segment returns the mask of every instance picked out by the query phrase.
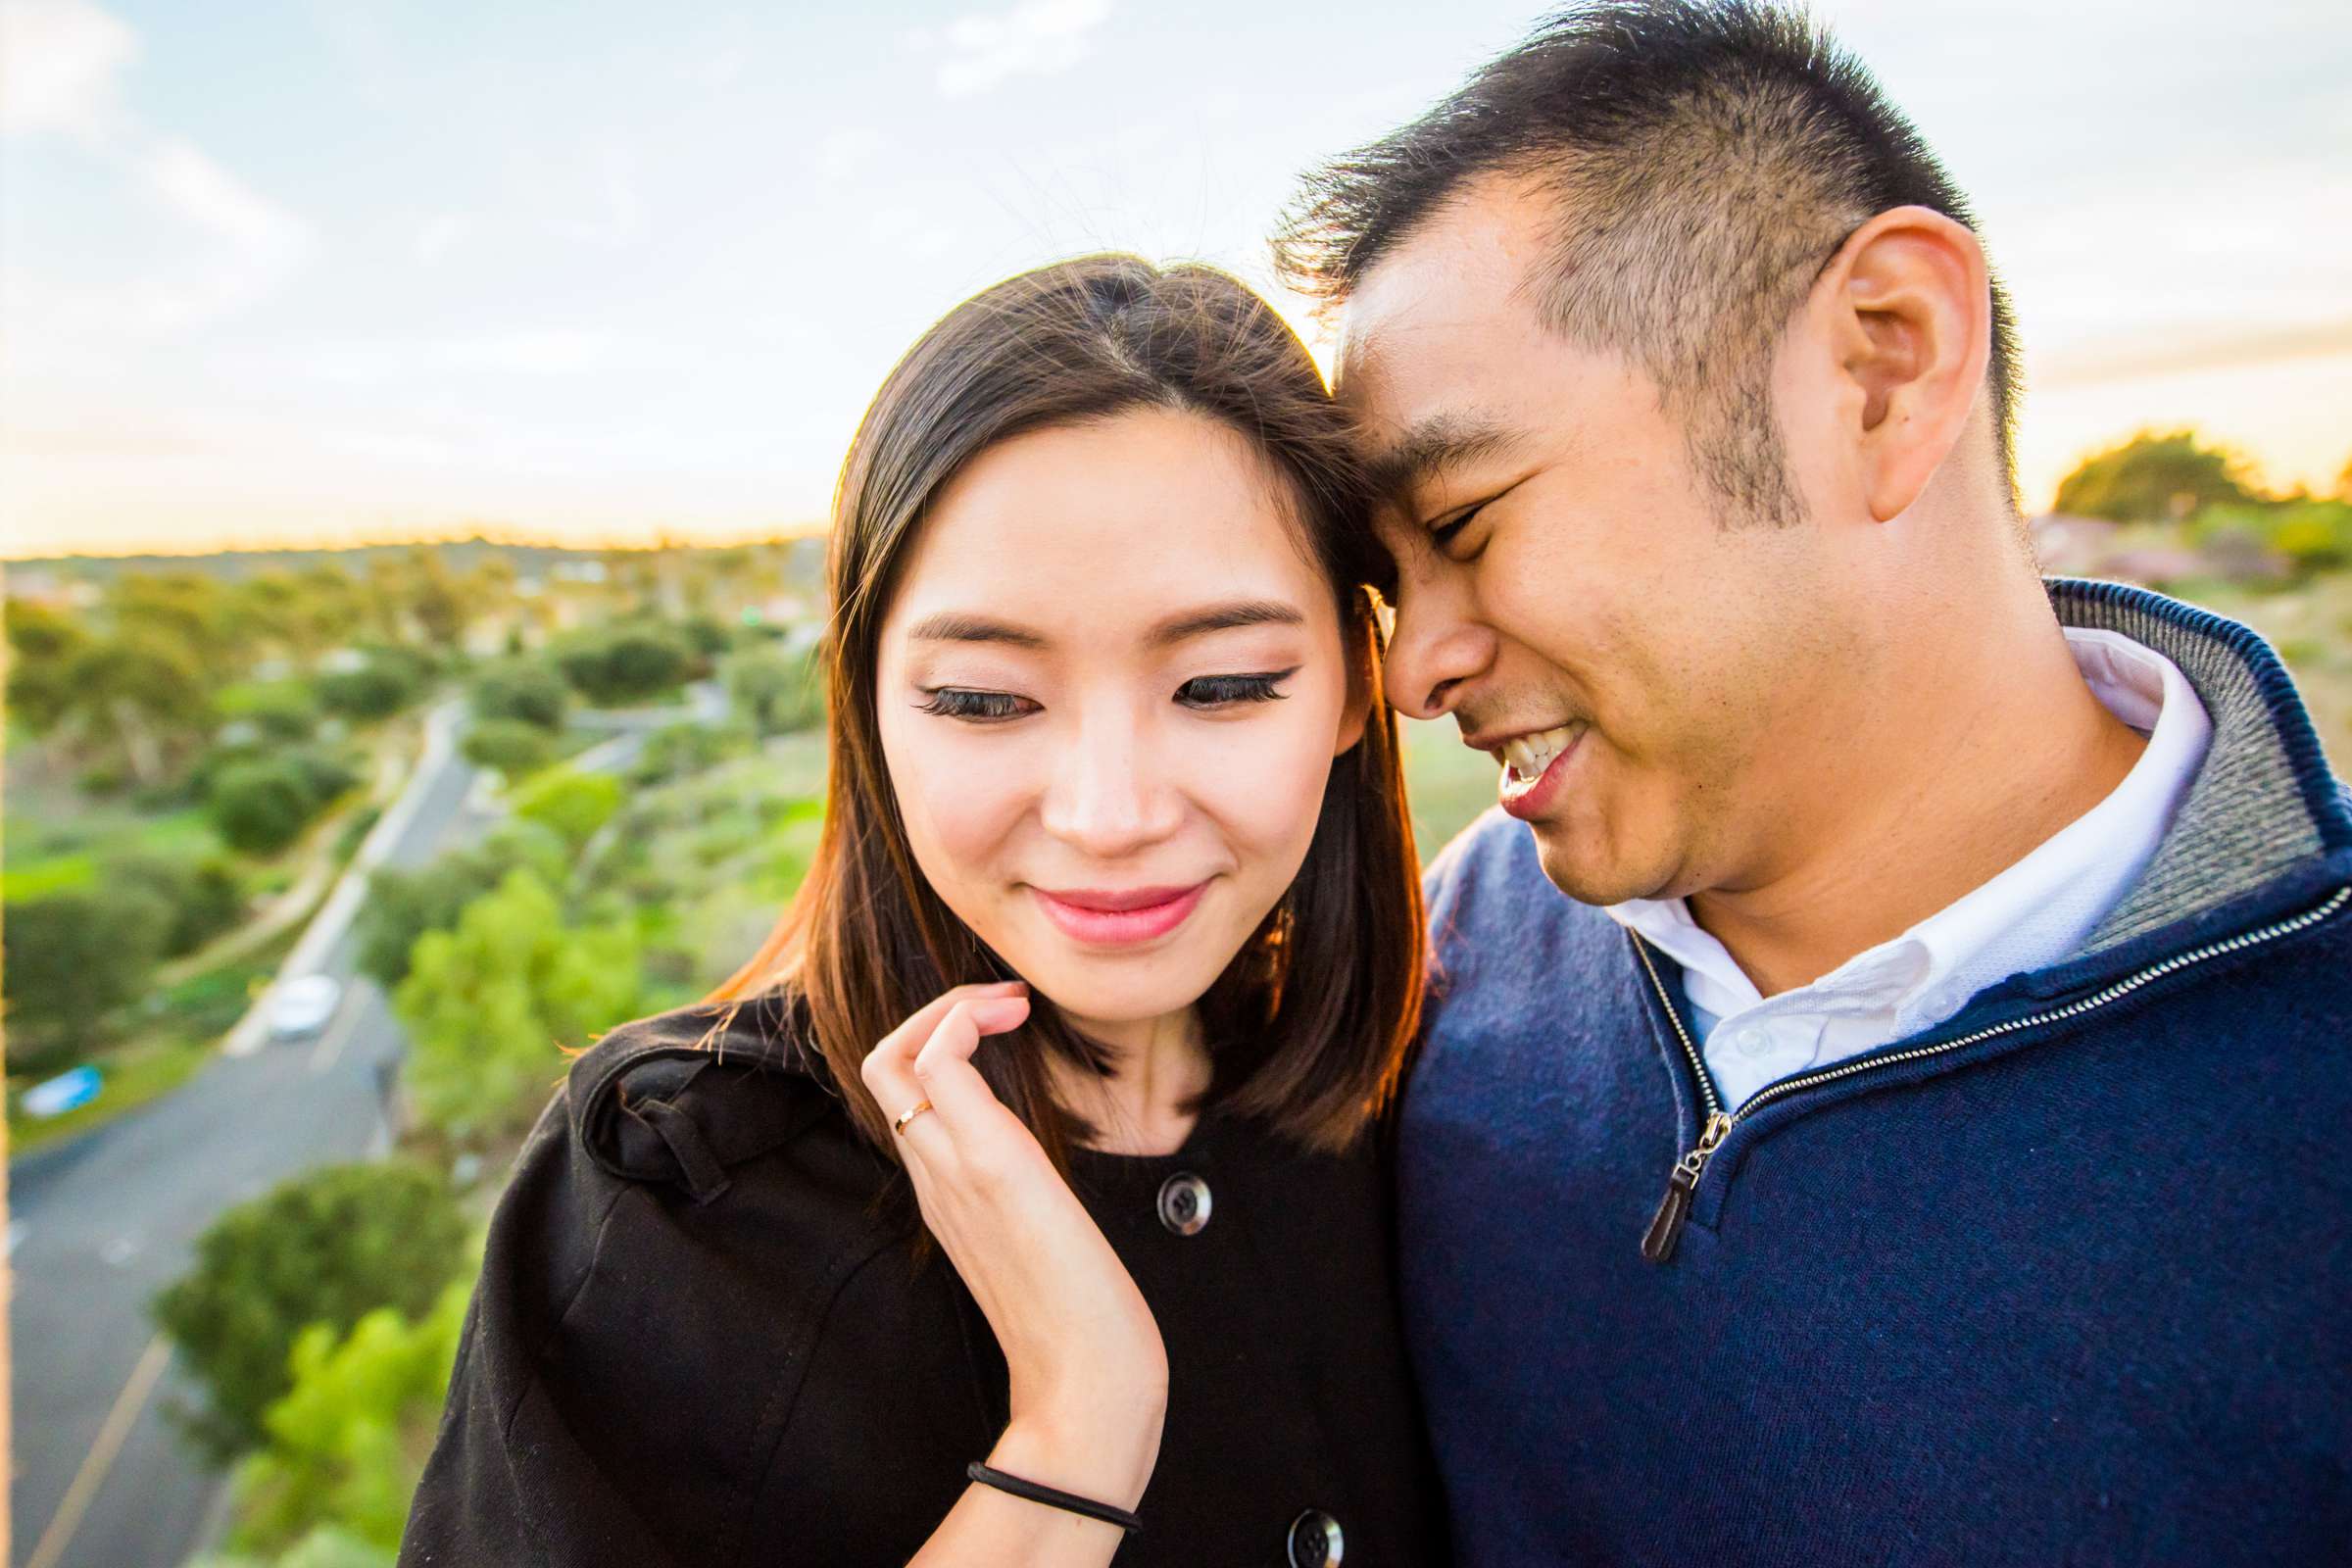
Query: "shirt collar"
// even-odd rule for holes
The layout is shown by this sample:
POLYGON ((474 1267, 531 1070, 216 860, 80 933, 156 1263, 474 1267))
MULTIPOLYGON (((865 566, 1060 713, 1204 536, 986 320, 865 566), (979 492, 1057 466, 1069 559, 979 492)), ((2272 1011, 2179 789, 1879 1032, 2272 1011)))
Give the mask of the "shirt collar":
POLYGON ((1891 1007, 1896 1012, 1893 1038, 1941 1022, 1978 991, 2021 969, 2044 966, 2072 953, 2129 889, 2153 856, 2174 811, 2201 763, 2211 738, 2210 718, 2180 670, 2163 656, 2112 630, 2067 627, 2064 634, 2086 683, 2111 713, 2149 736, 2143 754, 2120 785, 2098 804, 2005 870, 1891 940, 1865 951, 1807 986, 1767 1001, 1721 944, 1693 921, 1684 900, 1636 900, 1605 907, 1605 912, 1675 959, 1684 969, 1687 996, 1696 1009, 1717 1019, 1763 1004, 1779 1010, 1847 1010, 1855 1005, 1891 1007))

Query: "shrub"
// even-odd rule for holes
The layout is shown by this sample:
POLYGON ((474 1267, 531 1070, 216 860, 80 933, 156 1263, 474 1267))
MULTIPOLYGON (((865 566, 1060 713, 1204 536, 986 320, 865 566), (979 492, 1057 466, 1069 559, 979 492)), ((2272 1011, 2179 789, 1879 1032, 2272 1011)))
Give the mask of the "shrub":
POLYGON ((572 696, 563 676, 544 662, 534 660, 514 660, 496 663, 475 679, 471 694, 471 707, 478 721, 513 720, 552 731, 563 727, 572 696))
POLYGON ((384 718, 407 708, 419 695, 421 687, 404 665, 375 661, 355 670, 332 672, 318 678, 318 696, 325 710, 356 719, 367 720, 384 718))
POLYGON ((226 688, 215 697, 215 710, 223 720, 247 720, 264 738, 281 742, 306 742, 315 733, 322 713, 321 694, 302 681, 281 681, 264 684, 249 684, 226 688))
POLYGON ((519 778, 548 764, 554 759, 556 748, 554 732, 538 724, 514 718, 477 720, 461 743, 464 757, 478 765, 491 768, 510 778, 519 778))
POLYGON ((192 1270, 155 1298, 153 1314, 205 1390, 205 1405, 175 1412, 206 1456, 220 1463, 264 1440, 263 1414, 290 1386, 289 1356, 304 1328, 323 1323, 339 1336, 378 1306, 422 1315, 465 1261, 466 1226, 447 1185, 438 1174, 408 1163, 332 1165, 286 1182, 262 1197, 224 1212, 197 1241, 192 1270))
POLYGON ((795 654, 773 647, 749 649, 730 657, 720 668, 731 701, 762 736, 812 728, 823 723, 825 696, 820 668, 813 655, 795 654))
POLYGON ((476 845, 446 853, 415 872, 387 866, 372 872, 368 896, 357 918, 358 966, 389 993, 407 977, 416 942, 427 931, 454 929, 467 905, 493 890, 512 869, 528 866, 548 885, 563 881, 570 850, 560 834, 541 823, 511 819, 498 824, 476 845))
POLYGON ((609 820, 619 806, 623 792, 619 781, 610 775, 565 768, 546 772, 533 779, 513 797, 514 812, 524 820, 539 822, 559 832, 575 851, 582 846, 609 820))
POLYGON ((415 1321, 388 1306, 368 1312, 342 1337, 320 1323, 304 1330, 291 1350, 289 1391, 265 1413, 266 1446, 243 1464, 235 1482, 239 1516, 230 1544, 239 1550, 277 1553, 315 1539, 323 1529, 336 1528, 361 1544, 395 1550, 446 1394, 470 1292, 470 1282, 461 1279, 446 1286, 428 1312, 415 1321))
POLYGON ((7 938, 0 952, 0 993, 5 995, 10 1068, 27 1072, 97 1045, 107 1013, 144 993, 174 922, 172 906, 152 890, 127 882, 100 882, 8 904, 0 916, 7 938))
POLYGON ((597 706, 618 706, 641 702, 669 690, 687 678, 697 655, 682 633, 660 622, 629 621, 573 632, 557 645, 555 656, 564 681, 597 706))
POLYGON ((295 841, 317 806, 307 773, 289 762, 255 759, 232 763, 219 771, 209 790, 208 812, 225 842, 242 853, 271 855, 295 841))
POLYGON ((586 1046, 596 1034, 635 1014, 640 993, 638 939, 625 925, 576 929, 564 925, 554 893, 531 870, 515 869, 493 892, 468 906, 454 930, 426 932, 413 950, 410 973, 393 994, 394 1007, 413 1038, 406 1078, 419 1118, 460 1143, 485 1142, 528 1126, 564 1071, 563 1046, 586 1046))

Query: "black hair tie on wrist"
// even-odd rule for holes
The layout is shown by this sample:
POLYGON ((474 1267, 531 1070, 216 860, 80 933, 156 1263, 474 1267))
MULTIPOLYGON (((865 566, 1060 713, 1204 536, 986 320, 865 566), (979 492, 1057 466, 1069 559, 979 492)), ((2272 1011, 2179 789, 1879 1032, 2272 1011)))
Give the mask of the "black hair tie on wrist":
POLYGON ((967 1476, 970 1480, 1025 1499, 1114 1525, 1129 1533, 1141 1533, 1141 1519, 1134 1513, 1078 1495, 1040 1485, 994 1469, 979 1460, 967 1465, 967 1476))

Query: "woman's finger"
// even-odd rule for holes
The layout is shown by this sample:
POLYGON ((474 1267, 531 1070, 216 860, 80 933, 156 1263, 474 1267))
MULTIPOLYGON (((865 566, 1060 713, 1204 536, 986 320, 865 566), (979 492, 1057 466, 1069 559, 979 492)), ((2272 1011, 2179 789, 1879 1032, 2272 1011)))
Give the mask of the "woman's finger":
POLYGON ((965 999, 955 1005, 917 1054, 912 1064, 912 1076, 943 1118, 950 1132, 965 1137, 981 1136, 993 1129, 994 1119, 1007 1112, 970 1061, 982 1036, 1007 1032, 1023 1023, 1030 1013, 1027 996, 965 999))
POLYGON ((861 1079, 886 1116, 895 1118, 924 1097, 911 1069, 914 1056, 956 1003, 972 998, 1019 994, 1020 982, 1007 982, 985 986, 962 986, 954 988, 925 1004, 876 1045, 860 1067, 861 1079))

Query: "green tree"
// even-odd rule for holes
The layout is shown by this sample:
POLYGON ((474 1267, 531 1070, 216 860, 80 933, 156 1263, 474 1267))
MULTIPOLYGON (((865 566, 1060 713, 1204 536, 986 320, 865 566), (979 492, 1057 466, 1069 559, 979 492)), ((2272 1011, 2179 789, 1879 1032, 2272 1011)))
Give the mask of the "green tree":
POLYGON ((93 639, 81 623, 47 606, 34 602, 11 599, 4 605, 9 655, 7 694, 10 714, 35 735, 47 734, 75 705, 76 699, 67 674, 74 660, 93 639))
POLYGON ((586 773, 568 767, 548 770, 528 781, 511 797, 515 814, 525 820, 543 823, 558 832, 576 853, 611 818, 621 803, 622 789, 618 780, 606 773, 586 773))
POLYGON ((561 1048, 580 1046, 635 1013, 641 989, 639 940, 628 926, 566 929, 554 893, 531 870, 515 869, 498 888, 466 908, 454 931, 429 931, 415 944, 409 974, 394 993, 394 1006, 412 1036, 407 1081, 419 1118, 459 1143, 484 1143, 528 1126, 564 1067, 561 1048))
POLYGON ((380 661, 372 661, 355 669, 334 671, 320 676, 318 685, 321 703, 329 710, 354 719, 368 720, 386 717, 407 708, 418 695, 420 687, 403 666, 380 661))
POLYGON ((96 883, 21 901, 9 901, 0 918, 7 937, 0 951, 0 995, 4 995, 10 1069, 32 1072, 92 1050, 102 1039, 106 1014, 144 993, 172 928, 172 909, 153 890, 127 881, 96 883))
POLYGON ((206 1457, 221 1463, 265 1440, 264 1412, 290 1389, 290 1355, 304 1329, 319 1323, 340 1337, 368 1312, 387 1305, 406 1315, 423 1315, 466 1261, 466 1225, 454 1197, 440 1175, 408 1162, 327 1166, 283 1183, 262 1197, 227 1210, 197 1240, 192 1270, 157 1295, 152 1312, 203 1388, 203 1403, 174 1413, 206 1457))
POLYGON ((101 754, 120 758, 143 785, 161 782, 175 754, 188 749, 209 727, 210 699, 199 660, 183 644, 152 631, 136 628, 85 645, 69 662, 61 679, 84 743, 101 754))
POLYGON ((595 706, 619 706, 642 702, 671 689, 688 677, 697 654, 682 632, 662 622, 630 620, 585 629, 561 639, 553 652, 564 680, 595 706))
POLYGON ((811 728, 823 722, 825 698, 821 668, 813 657, 773 648, 751 648, 730 656, 719 668, 732 705, 749 718, 761 736, 811 728))
POLYGON ((469 1280, 452 1281, 428 1312, 415 1321, 389 1306, 367 1313, 341 1338, 325 1324, 314 1324, 297 1339, 290 1355, 290 1389, 265 1413, 266 1445, 245 1462, 236 1478, 237 1519, 230 1545, 242 1551, 276 1555, 330 1528, 383 1549, 396 1549, 446 1394, 470 1292, 469 1280))
POLYGON ((551 887, 564 880, 570 850, 559 833, 543 824, 511 818, 498 824, 477 844, 446 853, 415 872, 386 865, 371 874, 368 896, 357 918, 358 966, 389 994, 407 977, 415 945, 426 932, 454 930, 467 906, 495 889, 511 870, 526 866, 551 887))
POLYGON ((519 778, 547 765, 555 758, 556 740, 552 731, 538 725, 511 717, 477 721, 467 732, 461 746, 464 757, 478 765, 494 769, 510 779, 519 778))
POLYGON ((272 855, 293 843, 317 811, 319 803, 311 774, 292 760, 254 758, 230 762, 216 773, 207 792, 207 812, 224 842, 234 849, 252 855, 272 855))
POLYGON ((2058 513, 2130 522, 2179 520, 2207 506, 2250 505, 2263 499, 2252 483, 2246 459, 2227 449, 2202 445, 2191 430, 2141 431, 2124 443, 2088 457, 2061 482, 2054 505, 2058 513))
POLYGON ((563 676, 545 662, 531 659, 503 661, 476 677, 471 691, 471 707, 477 721, 511 720, 532 724, 551 732, 564 726, 572 694, 563 676))

